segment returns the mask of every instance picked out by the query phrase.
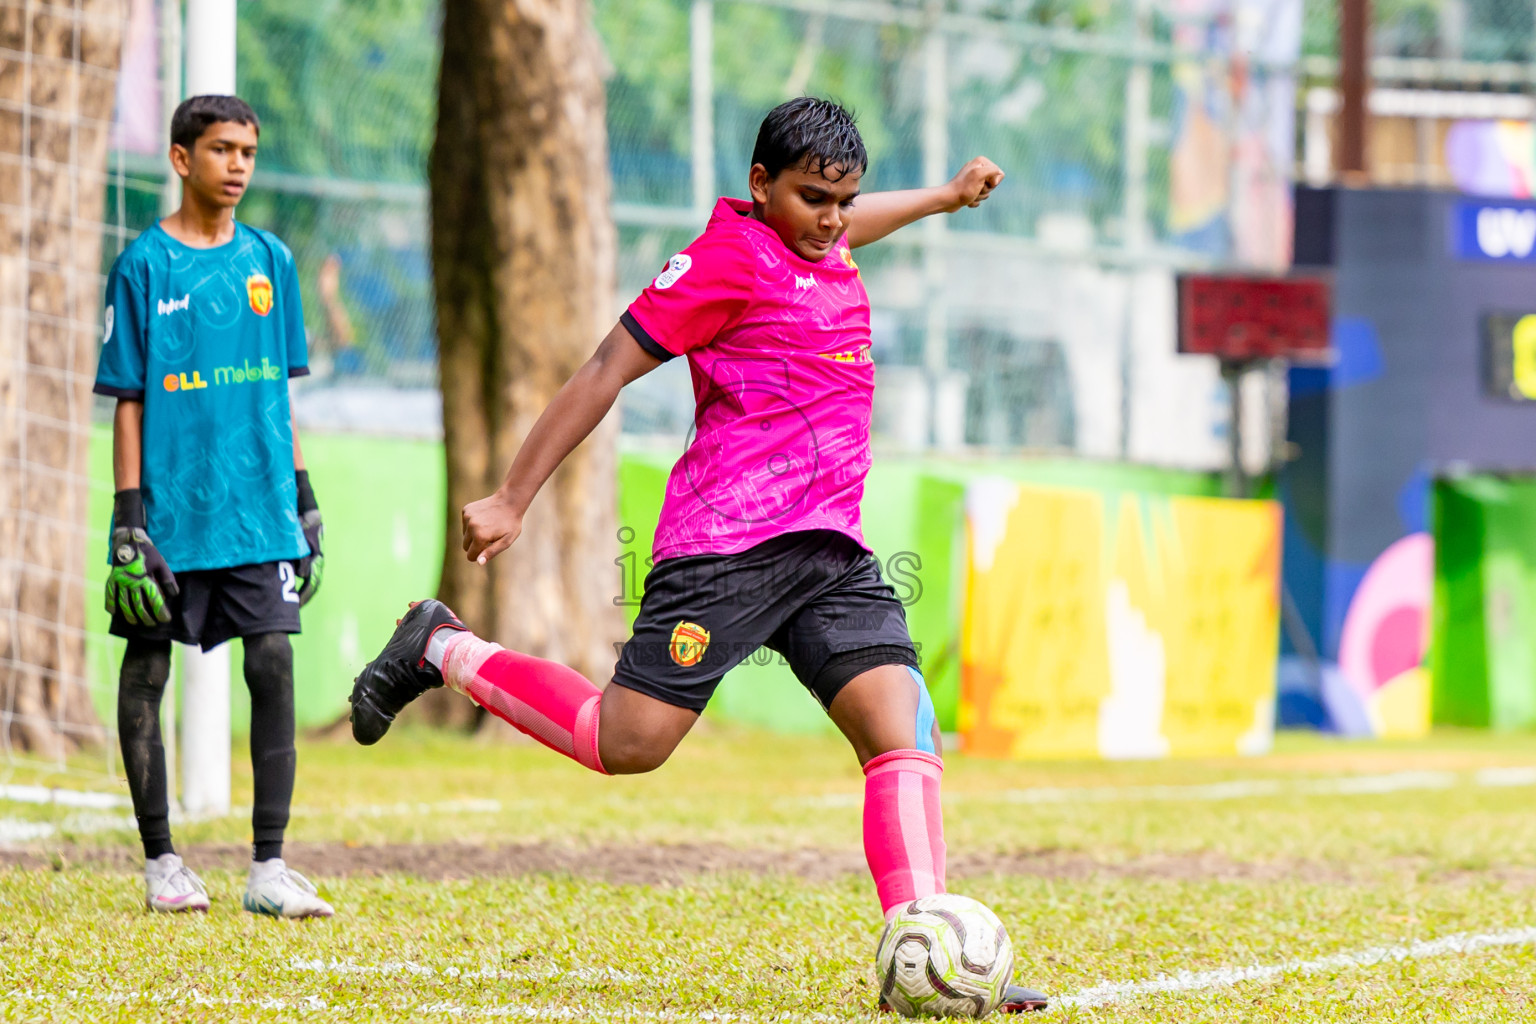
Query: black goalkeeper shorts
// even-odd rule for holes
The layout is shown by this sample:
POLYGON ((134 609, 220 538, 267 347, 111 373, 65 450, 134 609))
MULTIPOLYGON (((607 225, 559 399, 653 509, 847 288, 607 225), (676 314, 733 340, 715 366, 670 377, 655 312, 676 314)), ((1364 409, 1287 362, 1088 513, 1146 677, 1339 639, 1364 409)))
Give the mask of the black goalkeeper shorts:
POLYGON ((205 652, 230 639, 276 632, 295 634, 301 632, 295 561, 275 561, 218 569, 175 573, 180 594, 166 599, 172 617, 170 622, 146 627, 130 624, 114 610, 110 631, 116 637, 171 641, 200 646, 205 652))
POLYGON ((889 663, 917 667, 917 655, 907 629, 903 607, 881 573, 878 561, 849 537, 833 531, 803 531, 772 538, 738 554, 686 556, 663 560, 648 573, 632 637, 623 647, 612 682, 676 706, 702 712, 725 673, 764 647, 783 657, 796 676, 826 709, 844 685, 861 672, 889 663))

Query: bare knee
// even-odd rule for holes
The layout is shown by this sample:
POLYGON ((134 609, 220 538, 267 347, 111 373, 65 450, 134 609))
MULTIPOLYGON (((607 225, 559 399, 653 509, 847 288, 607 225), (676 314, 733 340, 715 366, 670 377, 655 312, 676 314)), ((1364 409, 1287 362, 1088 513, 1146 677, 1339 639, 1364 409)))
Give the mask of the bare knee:
POLYGON ((599 712, 598 738, 599 756, 604 770, 611 774, 639 774, 652 771, 664 764, 697 719, 698 713, 689 709, 675 706, 623 686, 610 684, 604 691, 599 712))
POLYGON ((667 761, 676 746, 658 741, 658 737, 629 736, 610 741, 608 737, 600 735, 599 751, 603 767, 609 774, 618 775, 642 774, 655 770, 667 761))

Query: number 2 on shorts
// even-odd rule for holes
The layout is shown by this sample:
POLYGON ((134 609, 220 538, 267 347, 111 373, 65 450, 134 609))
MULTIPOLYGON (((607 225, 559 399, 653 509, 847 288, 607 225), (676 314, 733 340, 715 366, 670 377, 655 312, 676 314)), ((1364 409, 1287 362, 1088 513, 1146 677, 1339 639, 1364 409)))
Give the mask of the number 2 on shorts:
POLYGON ((296 572, 292 562, 284 561, 277 563, 278 573, 282 586, 282 599, 286 602, 296 604, 300 602, 300 598, 295 589, 297 581, 296 572))

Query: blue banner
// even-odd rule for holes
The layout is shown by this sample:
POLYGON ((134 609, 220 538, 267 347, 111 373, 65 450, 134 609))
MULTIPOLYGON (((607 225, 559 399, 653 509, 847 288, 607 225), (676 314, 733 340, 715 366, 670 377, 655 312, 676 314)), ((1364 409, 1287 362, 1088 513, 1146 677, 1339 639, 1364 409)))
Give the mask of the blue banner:
POLYGON ((1451 236, 1451 253, 1460 259, 1505 262, 1536 263, 1536 206, 1519 205, 1509 202, 1483 202, 1465 201, 1456 203, 1452 209, 1451 236))

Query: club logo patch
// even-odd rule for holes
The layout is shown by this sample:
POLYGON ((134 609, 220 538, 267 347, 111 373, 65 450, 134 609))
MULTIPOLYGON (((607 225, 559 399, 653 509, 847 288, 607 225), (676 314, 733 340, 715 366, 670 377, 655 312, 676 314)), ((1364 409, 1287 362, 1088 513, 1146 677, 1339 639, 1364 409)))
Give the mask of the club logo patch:
POLYGON ((250 308, 257 314, 261 316, 267 316, 272 307, 273 297, 273 289, 270 280, 263 274, 257 273, 249 276, 246 283, 250 308))
POLYGON ((849 249, 843 248, 838 250, 840 257, 847 267, 854 270, 859 277, 862 278, 861 273, 849 249))
POLYGON ((670 656, 675 663, 682 667, 691 667, 701 660, 708 648, 711 634, 699 624, 681 620, 672 632, 670 642, 670 656))
POLYGON ((668 289, 691 268, 692 262, 691 256, 685 253, 680 253, 670 258, 667 265, 655 279, 653 283, 657 289, 668 289))

